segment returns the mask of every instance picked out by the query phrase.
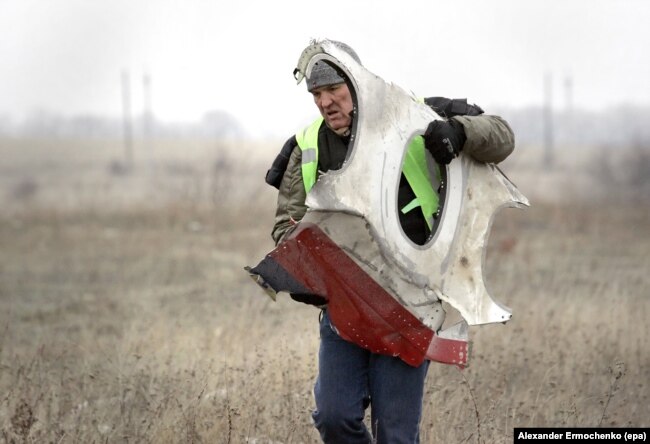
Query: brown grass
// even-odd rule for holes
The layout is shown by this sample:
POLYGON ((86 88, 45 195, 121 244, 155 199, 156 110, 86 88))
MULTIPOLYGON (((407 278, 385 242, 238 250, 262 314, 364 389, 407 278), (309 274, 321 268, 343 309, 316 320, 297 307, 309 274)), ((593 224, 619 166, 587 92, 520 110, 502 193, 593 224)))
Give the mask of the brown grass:
MULTIPOLYGON (((310 418, 316 363, 318 310, 281 298, 274 304, 247 276, 242 267, 256 263, 272 246, 269 233, 273 215, 273 192, 262 191, 246 209, 187 201, 154 206, 52 210, 50 206, 26 207, 0 215, 0 442, 296 443, 319 442, 310 418)), ((527 211, 505 210, 496 218, 488 252, 486 269, 489 286, 496 298, 512 308, 515 315, 509 324, 472 327, 473 353, 470 367, 462 373, 453 367, 433 364, 428 375, 421 434, 423 442, 510 442, 514 426, 650 426, 647 413, 650 373, 650 326, 650 209, 641 205, 548 205, 537 203, 527 211)))
MULTIPOLYGON (((282 299, 274 304, 246 276, 241 266, 255 262, 272 246, 268 237, 269 207, 257 214, 220 212, 214 209, 169 207, 160 210, 99 213, 35 212, 3 219, 0 225, 0 309, 0 411, 2 440, 12 442, 317 442, 310 420, 317 339, 317 310, 282 299)), ((422 426, 422 442, 478 442, 509 442, 513 426, 647 425, 648 336, 650 215, 644 208, 569 208, 538 206, 524 212, 507 210, 496 219, 488 256, 488 280, 493 293, 513 308, 515 316, 508 324, 472 328, 474 351, 470 368, 461 373, 456 368, 433 364, 428 379, 422 426)))

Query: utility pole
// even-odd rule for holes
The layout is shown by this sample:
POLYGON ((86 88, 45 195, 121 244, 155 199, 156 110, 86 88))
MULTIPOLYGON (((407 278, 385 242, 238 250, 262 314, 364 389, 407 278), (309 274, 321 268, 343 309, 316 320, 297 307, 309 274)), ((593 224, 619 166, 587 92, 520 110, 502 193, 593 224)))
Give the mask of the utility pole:
POLYGON ((122 101, 123 123, 123 137, 125 161, 125 167, 128 169, 132 167, 133 163, 133 136, 132 127, 131 104, 130 78, 128 70, 123 70, 121 76, 122 101))
POLYGON ((564 82, 565 92, 565 109, 567 114, 571 114, 573 110, 573 79, 571 75, 567 75, 564 82))
POLYGON ((151 76, 146 70, 142 77, 143 87, 143 140, 147 157, 152 164, 154 158, 153 127, 152 94, 152 85, 151 76))
POLYGON ((543 133, 544 149, 543 164, 545 168, 554 168, 554 149, 553 120, 552 97, 552 77, 550 73, 546 73, 544 77, 543 88, 544 103, 543 112, 543 133))
POLYGON ((562 120, 563 142, 566 143, 575 141, 574 134, 574 116, 573 109, 574 105, 573 100, 573 79, 571 75, 566 75, 564 82, 565 102, 564 117, 562 120))

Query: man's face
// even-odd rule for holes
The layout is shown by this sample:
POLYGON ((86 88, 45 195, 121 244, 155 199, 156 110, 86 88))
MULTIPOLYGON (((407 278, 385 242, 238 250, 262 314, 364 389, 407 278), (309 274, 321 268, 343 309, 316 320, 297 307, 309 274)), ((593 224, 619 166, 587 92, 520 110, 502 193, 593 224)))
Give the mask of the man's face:
POLYGON ((350 127, 352 118, 351 113, 353 109, 353 101, 348 86, 344 83, 340 84, 325 86, 312 90, 312 94, 315 102, 322 116, 330 128, 336 132, 350 127))

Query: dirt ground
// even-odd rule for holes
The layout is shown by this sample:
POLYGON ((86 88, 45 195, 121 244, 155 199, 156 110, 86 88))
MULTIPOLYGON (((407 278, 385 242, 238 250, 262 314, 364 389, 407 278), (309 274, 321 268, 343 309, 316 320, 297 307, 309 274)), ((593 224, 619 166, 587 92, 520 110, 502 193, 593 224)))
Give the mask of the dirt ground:
MULTIPOLYGON (((24 205, 0 214, 0 442, 123 442, 318 443, 310 418, 316 364, 318 310, 292 301, 285 294, 273 303, 249 278, 242 267, 255 264, 273 247, 269 234, 273 216, 273 193, 264 191, 249 207, 239 207, 212 199, 205 202, 177 199, 154 205, 104 207, 24 205)), ((650 207, 643 204, 545 203, 536 200, 527 211, 506 209, 496 216, 486 259, 487 283, 494 297, 513 309, 513 319, 508 324, 472 327, 473 354, 467 370, 432 363, 427 380, 421 442, 511 442, 514 426, 649 426, 650 334, 650 207)))

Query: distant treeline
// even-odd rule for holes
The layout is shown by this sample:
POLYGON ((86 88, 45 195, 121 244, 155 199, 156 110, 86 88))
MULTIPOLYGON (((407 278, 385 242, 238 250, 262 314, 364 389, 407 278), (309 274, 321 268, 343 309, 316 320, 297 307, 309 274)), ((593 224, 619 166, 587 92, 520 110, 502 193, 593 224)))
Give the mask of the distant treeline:
POLYGON ((581 110, 577 109, 572 111, 563 110, 549 113, 542 107, 533 107, 520 109, 508 108, 489 111, 502 116, 510 123, 515 133, 518 144, 526 144, 545 145, 548 136, 554 145, 589 146, 611 144, 641 146, 650 146, 650 107, 630 106, 619 106, 599 112, 581 110), (550 114, 550 118, 545 117, 550 114))
MULTIPOLYGON (((72 137, 95 138, 118 138, 123 137, 127 123, 121 118, 112 118, 96 115, 87 115, 67 116, 49 111, 36 111, 20 122, 7 116, 0 115, 0 136, 19 137, 37 137, 60 138, 72 137)), ((245 136, 243 128, 238 120, 228 112, 217 110, 206 112, 198 122, 165 122, 157 119, 152 116, 142 115, 135 117, 128 123, 131 134, 136 138, 151 137, 182 137, 237 138, 245 136)))
MULTIPOLYGON (((650 107, 630 106, 621 106, 603 111, 565 110, 548 113, 543 107, 490 109, 486 112, 503 116, 513 126, 518 144, 544 145, 550 140, 554 145, 570 144, 576 146, 590 146, 608 144, 641 145, 650 146, 650 107)), ((39 111, 32 114, 21 122, 0 114, 0 136, 21 137, 54 137, 121 138, 125 132, 125 123, 123 119, 92 115, 66 116, 52 112, 39 111)), ((141 115, 132 119, 129 130, 133 137, 140 138, 195 137, 220 138, 245 138, 247 134, 238 120, 231 114, 225 111, 215 110, 206 113, 199 121, 186 123, 161 121, 151 116, 141 115)))

